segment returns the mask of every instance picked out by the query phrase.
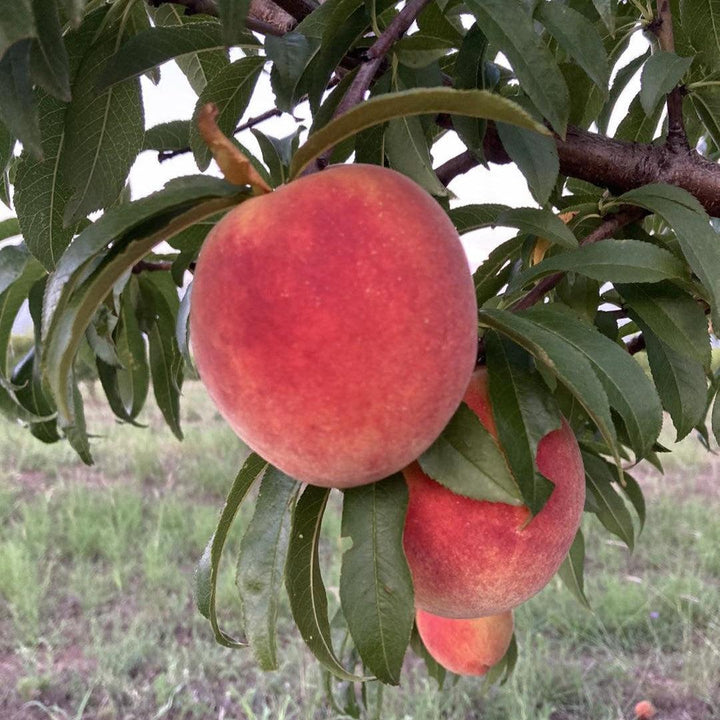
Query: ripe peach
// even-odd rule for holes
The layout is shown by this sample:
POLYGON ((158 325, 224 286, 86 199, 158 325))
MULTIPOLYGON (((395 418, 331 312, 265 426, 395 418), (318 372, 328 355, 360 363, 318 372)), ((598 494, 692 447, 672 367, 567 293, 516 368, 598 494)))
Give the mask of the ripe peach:
POLYGON ((635 717, 639 720, 649 720, 655 716, 656 710, 652 703, 647 700, 642 700, 635 705, 635 717))
POLYGON ((441 665, 452 672, 463 675, 483 675, 504 656, 509 646, 513 633, 513 618, 511 610, 498 615, 467 619, 454 619, 438 616, 422 610, 416 610, 416 624, 420 635, 430 655, 441 665))
MULTIPOLYGON (((416 606, 438 615, 457 618, 471 618, 500 613, 518 605, 539 591, 555 573, 570 548, 581 519, 585 493, 584 471, 578 445, 570 428, 563 419, 562 427, 547 434, 538 444, 537 463, 539 470, 556 485, 546 505, 526 526, 530 511, 527 507, 475 500, 454 493, 424 474, 418 463, 413 463, 403 471, 409 488, 409 501, 404 530, 404 547, 414 583, 416 606)), ((486 369, 481 368, 474 373, 464 399, 492 435, 497 436, 488 394, 486 369)))
POLYGON ((476 306, 471 274, 456 231, 439 205, 420 187, 399 173, 373 165, 337 166, 296 180, 270 193, 247 201, 226 215, 207 236, 196 266, 190 319, 192 344, 199 373, 216 405, 238 435, 268 461, 299 480, 323 486, 346 488, 371 482, 400 470, 434 441, 459 405, 474 366, 477 343, 476 306))

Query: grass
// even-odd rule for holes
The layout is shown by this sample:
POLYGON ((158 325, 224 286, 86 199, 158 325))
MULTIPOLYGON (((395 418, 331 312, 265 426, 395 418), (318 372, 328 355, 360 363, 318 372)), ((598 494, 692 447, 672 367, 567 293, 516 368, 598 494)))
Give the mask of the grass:
MULTIPOLYGON (((18 427, 0 423, 0 659, 0 718, 10 720, 231 719, 318 719, 340 717, 327 702, 321 672, 292 627, 286 602, 280 611, 279 671, 262 674, 249 652, 230 651, 214 644, 207 625, 194 609, 190 590, 193 566, 211 533, 226 491, 247 451, 218 417, 197 383, 186 387, 185 443, 174 441, 155 408, 145 413, 146 429, 114 425, 90 397, 88 413, 97 465, 84 468, 65 445, 43 446, 18 427)), ((441 693, 420 662, 409 656, 401 687, 385 689, 381 717, 390 720, 438 720, 442 718, 545 720, 630 718, 635 701, 648 697, 660 710, 659 718, 703 720, 720 716, 720 534, 718 485, 720 461, 687 439, 667 463, 667 475, 637 471, 648 497, 648 520, 634 555, 600 529, 593 517, 585 520, 587 554, 586 591, 595 611, 586 612, 556 580, 515 613, 521 659, 508 684, 484 694, 481 681, 463 678, 448 682, 441 693)), ((237 626, 239 611, 229 559, 218 588, 222 625, 231 631, 237 626)), ((327 516, 328 587, 337 584, 339 517, 336 503, 327 516)), ((230 535, 228 558, 238 551, 239 532, 230 535)), ((238 527, 249 518, 247 507, 241 511, 238 527)))

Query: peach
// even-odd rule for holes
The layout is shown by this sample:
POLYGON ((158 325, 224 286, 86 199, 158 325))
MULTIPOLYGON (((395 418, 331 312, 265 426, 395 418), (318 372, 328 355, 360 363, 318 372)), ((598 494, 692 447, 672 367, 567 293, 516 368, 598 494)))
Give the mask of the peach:
MULTIPOLYGON (((472 499, 454 493, 426 475, 416 462, 403 470, 409 490, 409 501, 404 530, 403 542, 414 585, 416 606, 438 615, 455 618, 472 618, 501 613, 522 603, 545 586, 561 564, 571 545, 580 523, 585 497, 584 471, 577 441, 564 419, 561 427, 540 439, 537 450, 537 467, 555 486, 548 501, 539 513, 528 522, 530 512, 527 507, 472 499)), ((482 367, 474 373, 464 399, 490 433, 497 437, 488 395, 487 372, 482 367)))
POLYGON ((466 619, 455 619, 438 616, 422 610, 416 610, 416 624, 421 638, 430 655, 442 666, 456 674, 480 676, 485 674, 489 669, 503 658, 509 646, 513 633, 513 618, 511 610, 497 615, 466 619))
POLYGON ((402 469, 433 442, 458 407, 474 367, 477 348, 476 302, 471 274, 455 228, 435 200, 411 180, 390 169, 366 165, 347 165, 306 176, 263 196, 250 199, 228 213, 207 236, 195 269, 190 320, 192 345, 199 373, 218 409, 241 438, 267 460, 296 479, 322 486, 345 488, 376 481, 402 469))

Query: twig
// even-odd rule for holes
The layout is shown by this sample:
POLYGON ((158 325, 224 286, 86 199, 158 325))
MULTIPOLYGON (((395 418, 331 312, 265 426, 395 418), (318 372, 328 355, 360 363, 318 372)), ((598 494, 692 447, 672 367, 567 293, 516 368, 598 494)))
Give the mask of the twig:
MULTIPOLYGON (((361 64, 350 86, 335 110, 333 117, 338 117, 363 101, 365 96, 385 57, 394 43, 407 31, 420 13, 431 0, 410 0, 392 20, 365 54, 365 59, 361 64)), ((324 168, 333 149, 330 149, 316 160, 309 168, 305 174, 324 168)))
MULTIPOLYGON (((667 146, 676 151, 689 151, 689 146, 683 120, 683 104, 684 88, 676 85, 667 96, 668 129, 667 140, 667 146)), ((653 26, 661 50, 668 52, 674 52, 673 20, 669 0, 656 0, 657 11, 656 22, 653 26)))
POLYGON ((168 261, 157 261, 139 260, 132 268, 132 274, 139 274, 142 272, 153 272, 170 271, 172 268, 172 262, 168 261))
MULTIPOLYGON (((232 134, 234 135, 238 133, 253 127, 263 122, 268 119, 281 115, 284 111, 277 108, 272 108, 253 118, 249 118, 246 122, 236 127, 232 134)), ((162 150, 158 151, 158 161, 160 163, 180 155, 190 152, 191 148, 189 146, 173 150, 162 150)), ((296 121, 300 118, 294 118, 296 121)))
POLYGON ((626 349, 629 354, 633 355, 646 349, 645 339, 643 334, 640 334, 635 337, 626 343, 626 349))
POLYGON ((320 5, 312 0, 275 0, 275 4, 277 5, 299 22, 316 9, 320 5))
MULTIPOLYGON (((151 6, 156 7, 170 3, 180 5, 186 8, 189 14, 205 14, 216 17, 220 14, 215 0, 146 0, 151 6)), ((283 36, 291 27, 287 23, 277 24, 248 15, 246 19, 246 29, 268 35, 283 36)), ((267 4, 265 0, 263 0, 263 4, 267 4)))
MULTIPOLYGON (((635 207, 626 207, 612 215, 606 217, 604 221, 581 241, 580 245, 588 245, 611 237, 621 228, 639 219, 648 213, 645 209, 635 207)), ((556 273, 545 278, 539 282, 525 295, 513 304, 510 309, 515 311, 528 308, 538 302, 563 279, 565 273, 556 273)))

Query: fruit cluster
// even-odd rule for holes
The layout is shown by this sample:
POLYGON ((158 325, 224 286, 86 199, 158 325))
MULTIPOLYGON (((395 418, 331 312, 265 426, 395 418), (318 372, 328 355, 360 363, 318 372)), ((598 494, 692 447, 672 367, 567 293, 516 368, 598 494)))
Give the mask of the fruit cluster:
POLYGON ((415 590, 416 624, 427 649, 440 664, 457 673, 481 675, 506 654, 513 632, 512 609, 540 590, 557 570, 575 537, 584 504, 584 473, 577 443, 567 423, 543 438, 537 448, 537 469, 555 485, 549 500, 534 518, 526 507, 472 499, 454 493, 426 475, 414 460, 434 442, 463 400, 496 438, 485 368, 476 369, 477 321, 474 287, 459 238, 447 215, 427 193, 402 175, 377 166, 339 166, 306 177, 239 206, 218 223, 205 242, 195 272, 190 332, 199 373, 216 405, 240 437, 268 461, 299 481, 343 489, 373 482, 402 470, 410 491, 403 543, 415 590))

